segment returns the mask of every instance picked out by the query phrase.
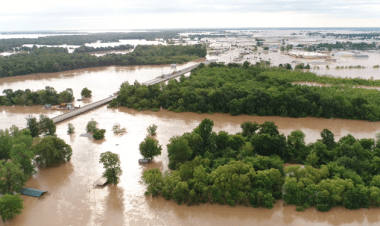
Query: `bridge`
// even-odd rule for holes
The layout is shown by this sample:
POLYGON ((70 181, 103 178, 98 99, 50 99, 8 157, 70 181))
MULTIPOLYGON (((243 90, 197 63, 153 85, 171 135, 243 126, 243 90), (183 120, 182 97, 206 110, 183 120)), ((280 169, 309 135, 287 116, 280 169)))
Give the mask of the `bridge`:
MULTIPOLYGON (((72 111, 52 118, 52 119, 54 123, 58 123, 78 115, 109 103, 115 98, 118 97, 115 95, 87 105, 80 108, 72 111)), ((194 65, 181 70, 171 75, 163 76, 158 76, 157 78, 144 82, 143 85, 151 85, 163 82, 189 72, 193 69, 199 66, 200 63, 198 63, 194 65)), ((206 65, 212 62, 216 62, 218 60, 216 59, 214 60, 208 60, 205 62, 200 62, 205 64, 207 64, 206 65)))

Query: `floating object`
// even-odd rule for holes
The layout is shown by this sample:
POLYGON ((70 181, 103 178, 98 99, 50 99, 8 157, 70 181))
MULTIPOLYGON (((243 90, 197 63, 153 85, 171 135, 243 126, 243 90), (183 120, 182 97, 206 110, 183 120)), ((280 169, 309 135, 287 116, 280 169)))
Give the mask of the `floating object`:
POLYGON ((40 197, 42 194, 48 192, 46 191, 36 189, 30 188, 28 188, 26 187, 21 189, 20 194, 30 196, 36 197, 40 197))
POLYGON ((142 164, 146 164, 150 162, 150 160, 148 159, 139 159, 139 163, 142 164))
POLYGON ((102 176, 103 177, 101 177, 93 183, 95 186, 102 186, 106 184, 107 182, 107 178, 106 178, 102 176))

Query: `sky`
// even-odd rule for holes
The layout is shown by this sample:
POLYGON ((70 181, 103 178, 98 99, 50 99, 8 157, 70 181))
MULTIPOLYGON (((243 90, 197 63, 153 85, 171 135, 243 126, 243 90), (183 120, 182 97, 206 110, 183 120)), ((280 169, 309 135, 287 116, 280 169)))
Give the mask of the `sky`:
POLYGON ((162 0, 158 1, 152 0, 75 0, 54 1, 38 0, 3 0, 0 5, 0 31, 66 30, 105 30, 120 29, 201 28, 268 27, 380 27, 380 0, 292 0, 208 0, 162 0))

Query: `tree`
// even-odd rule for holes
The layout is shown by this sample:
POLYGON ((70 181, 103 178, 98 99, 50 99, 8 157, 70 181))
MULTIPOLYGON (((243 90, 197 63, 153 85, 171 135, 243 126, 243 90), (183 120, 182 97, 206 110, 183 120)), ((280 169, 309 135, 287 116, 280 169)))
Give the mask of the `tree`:
POLYGON ((143 176, 144 183, 148 185, 147 190, 145 193, 145 195, 149 195, 156 196, 160 193, 164 184, 164 183, 161 171, 157 168, 153 169, 144 171, 143 176))
POLYGON ((156 135, 156 131, 158 126, 154 124, 150 125, 147 129, 148 134, 151 136, 152 136, 156 135))
POLYGON ((152 138, 147 136, 140 144, 139 146, 140 154, 146 159, 152 160, 155 156, 157 156, 161 154, 162 146, 158 144, 158 141, 152 138))
POLYGON ((242 130, 242 136, 246 137, 250 137, 254 135, 259 128, 260 128, 258 123, 255 122, 253 123, 249 121, 242 123, 240 126, 242 130))
POLYGON ((103 172, 103 177, 107 178, 107 182, 113 184, 117 184, 119 180, 119 178, 122 173, 120 166, 121 161, 120 163, 119 155, 108 151, 106 152, 101 154, 100 157, 99 163, 102 163, 105 170, 104 174, 103 172))
POLYGON ((183 137, 175 136, 177 137, 171 137, 170 142, 167 146, 169 161, 169 168, 171 169, 175 169, 179 167, 179 163, 183 163, 187 161, 192 154, 192 152, 188 144, 188 141, 183 137))
POLYGON ((100 140, 104 138, 104 135, 106 131, 105 129, 100 129, 96 130, 93 134, 93 138, 97 140, 100 140))
POLYGON ((13 162, 18 163, 20 164, 21 168, 26 175, 29 176, 35 173, 35 168, 32 162, 35 156, 33 151, 27 147, 28 146, 24 143, 19 143, 13 145, 10 151, 10 156, 13 162))
POLYGON ((280 49, 281 52, 284 52, 285 51, 285 47, 283 46, 281 46, 280 49))
POLYGON ((73 133, 75 129, 72 123, 68 123, 68 129, 67 133, 69 134, 73 133))
POLYGON ((93 120, 89 121, 86 127, 86 131, 89 133, 90 132, 94 133, 98 128, 97 129, 98 122, 97 122, 92 119, 93 120))
POLYGON ((27 129, 29 129, 31 133, 32 137, 36 137, 39 136, 39 126, 36 118, 31 116, 30 114, 26 119, 27 121, 27 129))
POLYGON ((54 124, 53 120, 46 116, 41 114, 40 117, 39 123, 39 127, 40 131, 47 133, 45 134, 48 135, 55 135, 56 129, 55 122, 54 124))
POLYGON ((92 93, 92 91, 88 89, 86 87, 82 89, 81 94, 82 97, 91 97, 92 93))
POLYGON ((327 148, 331 149, 334 148, 335 144, 334 135, 330 130, 326 129, 324 129, 320 134, 322 138, 322 142, 327 146, 327 148))
POLYGON ((2 219, 3 223, 4 222, 10 219, 11 219, 16 215, 21 214, 21 210, 24 209, 23 203, 23 199, 21 199, 19 194, 15 195, 6 194, 0 198, 0 215, 2 219))
POLYGON ((33 146, 33 150, 35 151, 36 156, 37 156, 35 160, 37 164, 42 164, 48 167, 57 164, 62 163, 60 162, 70 161, 72 153, 72 149, 71 149, 70 145, 66 144, 62 139, 52 136, 48 136, 43 138, 37 144, 33 146))
POLYGON ((19 163, 14 163, 10 161, 4 162, 4 160, 0 161, 0 179, 1 177, 0 184, 1 194, 12 194, 15 192, 19 192, 24 185, 27 180, 27 178, 23 172, 19 163))

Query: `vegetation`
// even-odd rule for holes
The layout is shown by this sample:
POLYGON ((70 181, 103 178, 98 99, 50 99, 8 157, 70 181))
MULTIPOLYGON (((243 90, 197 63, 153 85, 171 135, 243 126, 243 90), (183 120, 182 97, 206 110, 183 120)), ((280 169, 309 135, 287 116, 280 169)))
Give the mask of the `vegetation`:
POLYGON ((169 64, 174 62, 179 64, 191 61, 201 57, 205 57, 207 53, 206 48, 199 44, 197 45, 190 45, 182 46, 178 45, 168 46, 138 45, 133 52, 125 54, 106 54, 108 55, 98 57, 84 53, 68 53, 67 48, 51 48, 46 47, 38 48, 36 47, 31 49, 29 53, 24 53, 9 55, 11 56, 0 57, 0 77, 7 77, 37 73, 42 73, 64 71, 83 68, 103 66, 122 65, 136 65, 169 64))
POLYGON ((0 193, 3 194, 14 194, 15 192, 19 192, 25 184, 28 178, 27 177, 23 172, 19 163, 14 163, 10 161, 1 160, 0 163, 0 175, 2 179, 0 181, 0 193))
MULTIPOLYGON (((304 48, 305 51, 311 51, 326 50, 330 51, 333 49, 356 50, 366 50, 377 49, 376 43, 374 42, 370 44, 364 42, 358 43, 353 43, 348 41, 346 42, 341 42, 337 41, 335 44, 327 43, 321 43, 313 45, 310 45, 304 48)), ((303 47, 303 45, 300 45, 300 47, 303 47)))
POLYGON ((3 223, 4 223, 8 220, 13 218, 16 215, 21 214, 21 210, 24 209, 23 202, 23 198, 22 200, 19 196, 19 194, 15 195, 5 194, 0 199, 0 215, 2 219, 3 223))
POLYGON ((100 157, 99 163, 102 163, 105 170, 104 174, 103 172, 103 177, 107 178, 107 182, 113 184, 117 184, 119 180, 119 178, 122 173, 122 171, 120 167, 120 162, 119 155, 108 151, 106 152, 101 154, 100 157))
POLYGON ((372 139, 356 139, 350 135, 342 137, 337 143, 334 139, 334 134, 326 129, 321 132, 322 139, 306 145, 304 140, 305 136, 302 131, 294 131, 286 137, 278 132, 277 127, 272 121, 261 124, 246 122, 241 125, 242 132, 235 134, 229 134, 223 130, 218 133, 212 132, 213 122, 206 118, 193 131, 171 139, 168 145, 169 168, 173 169, 162 174, 158 169, 152 169, 144 172, 143 179, 147 186, 146 194, 154 196, 161 195, 168 200, 172 199, 179 204, 184 203, 192 205, 208 202, 232 205, 247 205, 255 207, 262 206, 271 208, 276 199, 283 199, 285 203, 299 206, 295 209, 300 212, 309 207, 314 206, 320 211, 327 211, 334 206, 344 206, 349 209, 366 208, 373 206, 380 206, 380 138, 376 142, 372 139), (307 166, 290 166, 284 169, 284 161, 301 163, 307 166))
POLYGON ((158 141, 148 136, 140 143, 139 147, 140 153, 144 158, 145 159, 151 160, 156 156, 160 155, 161 154, 162 146, 158 144, 158 141))
POLYGON ((121 128, 120 124, 115 124, 113 127, 113 132, 116 134, 121 134, 126 133, 126 128, 121 128))
POLYGON ((106 131, 105 129, 97 129, 93 134, 93 138, 96 140, 100 140, 104 138, 104 135, 106 131))
POLYGON ((69 134, 73 133, 75 129, 72 123, 68 123, 68 129, 67 133, 69 134))
POLYGON ((355 89, 351 85, 380 85, 380 80, 350 79, 335 78, 324 76, 318 76, 313 73, 297 71, 290 71, 280 67, 270 67, 260 64, 253 65, 245 67, 238 64, 211 63, 207 66, 201 66, 193 70, 190 77, 180 77, 180 81, 170 80, 167 85, 159 84, 146 86, 135 82, 132 86, 128 83, 122 83, 118 97, 112 101, 109 106, 113 107, 122 106, 142 110, 162 107, 177 112, 183 112, 187 111, 205 113, 219 112, 234 115, 244 114, 251 115, 272 115, 296 117, 313 116, 317 117, 355 119, 374 121, 380 121, 380 107, 379 90, 355 89), (295 82, 317 82, 323 84, 329 83, 333 86, 320 87, 291 84, 295 82))
POLYGON ((75 53, 81 53, 98 52, 106 51, 119 50, 129 50, 134 48, 134 46, 132 45, 126 44, 128 45, 109 46, 107 47, 91 47, 83 45, 80 47, 75 49, 74 52, 75 53))
POLYGON ((53 120, 46 116, 41 114, 38 122, 35 117, 33 117, 30 115, 26 118, 27 122, 27 129, 29 129, 31 133, 32 137, 36 137, 43 133, 47 136, 51 135, 55 135, 56 129, 55 122, 54 124, 53 120))
POLYGON ((70 145, 66 144, 63 140, 54 136, 48 136, 43 138, 38 142, 38 143, 33 146, 33 149, 37 157, 35 159, 36 163, 39 164, 43 165, 47 167, 62 163, 63 162, 70 161, 72 153, 72 149, 71 149, 70 145))
POLYGON ((61 45, 65 44, 70 45, 84 45, 87 43, 96 43, 99 39, 102 43, 113 42, 118 42, 122 39, 139 39, 154 40, 160 38, 167 40, 173 38, 178 37, 178 31, 161 31, 159 32, 140 32, 118 33, 98 33, 78 35, 70 35, 50 36, 34 38, 23 38, 1 39, 0 42, 0 52, 7 51, 12 51, 15 47, 22 48, 21 46, 25 44, 51 45, 61 45))
POLYGON ((156 135, 156 131, 158 127, 157 125, 154 124, 150 125, 147 129, 148 135, 152 136, 156 135))
POLYGON ((93 120, 89 121, 86 127, 87 134, 88 133, 93 133, 97 130, 99 129, 97 127, 98 123, 99 122, 97 122, 92 119, 93 120))
POLYGON ((13 105, 19 105, 23 106, 25 105, 29 106, 36 105, 43 105, 47 104, 56 105, 61 103, 65 103, 72 102, 74 99, 73 92, 71 88, 66 89, 66 90, 59 93, 52 87, 46 86, 44 90, 38 90, 34 92, 29 89, 24 90, 26 91, 20 90, 14 91, 14 93, 12 89, 7 89, 3 90, 4 96, 0 96, 0 105, 12 106, 13 105))
POLYGON ((85 88, 82 89, 81 94, 82 97, 91 97, 92 95, 92 91, 85 87, 85 88))

